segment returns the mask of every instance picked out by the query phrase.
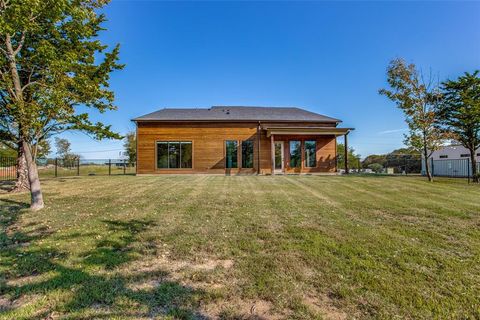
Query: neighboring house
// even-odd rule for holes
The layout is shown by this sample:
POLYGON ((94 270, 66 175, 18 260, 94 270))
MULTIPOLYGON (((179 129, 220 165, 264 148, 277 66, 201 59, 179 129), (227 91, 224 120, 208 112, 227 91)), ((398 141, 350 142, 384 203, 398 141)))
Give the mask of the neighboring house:
MULTIPOLYGON (((437 176, 468 177, 467 176, 472 176, 470 162, 470 153, 468 149, 458 144, 454 144, 442 148, 433 152, 430 160, 433 165, 433 174, 437 176)), ((480 167, 480 149, 476 149, 476 155, 477 167, 480 167)), ((426 175, 424 159, 422 157, 422 174, 426 175)))
POLYGON ((317 173, 333 173, 337 171, 336 158, 336 137, 348 134, 351 128, 338 128, 339 120, 298 108, 215 106, 210 108, 180 109, 167 108, 133 119, 137 127, 137 174, 191 173, 246 174, 317 173))

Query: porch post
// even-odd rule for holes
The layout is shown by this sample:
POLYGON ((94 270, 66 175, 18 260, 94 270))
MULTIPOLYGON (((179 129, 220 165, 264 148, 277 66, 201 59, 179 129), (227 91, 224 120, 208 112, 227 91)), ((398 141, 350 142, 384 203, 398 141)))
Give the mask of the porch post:
POLYGON ((275 172, 275 151, 274 140, 274 136, 275 135, 271 134, 271 170, 272 170, 271 174, 273 175, 275 174, 274 170, 275 172))
POLYGON ((261 130, 260 122, 258 122, 257 131, 257 173, 259 176, 261 171, 260 162, 260 143, 261 145, 260 128, 261 130))
POLYGON ((348 137, 347 139, 348 134, 347 132, 344 136, 344 147, 345 151, 344 160, 345 170, 345 174, 349 174, 348 161, 348 137))

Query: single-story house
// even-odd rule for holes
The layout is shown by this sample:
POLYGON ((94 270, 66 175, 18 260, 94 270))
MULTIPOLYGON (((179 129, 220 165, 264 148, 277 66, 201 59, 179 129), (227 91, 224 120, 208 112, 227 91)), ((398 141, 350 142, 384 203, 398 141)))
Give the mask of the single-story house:
POLYGON ((336 137, 346 136, 353 128, 337 128, 341 120, 336 119, 295 107, 252 107, 230 106, 214 106, 210 108, 166 108, 132 119, 136 124, 137 150, 137 174, 194 173, 243 174, 323 173, 337 173, 336 137))

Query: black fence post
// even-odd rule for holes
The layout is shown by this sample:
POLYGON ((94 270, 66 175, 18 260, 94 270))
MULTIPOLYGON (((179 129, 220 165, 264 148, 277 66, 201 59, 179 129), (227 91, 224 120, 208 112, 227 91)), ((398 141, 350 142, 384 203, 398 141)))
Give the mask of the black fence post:
POLYGON ((77 161, 77 176, 81 175, 80 174, 80 159, 78 156, 77 161))
POLYGON ((468 159, 466 159, 467 165, 467 183, 470 184, 470 160, 468 159))
POLYGON ((123 173, 125 176, 126 172, 126 159, 124 159, 123 162, 123 173))
MULTIPOLYGON (((434 160, 435 159, 431 158, 431 174, 433 178, 435 176, 434 171, 434 160)), ((427 164, 427 161, 426 162, 427 164)))
POLYGON ((59 176, 58 175, 57 169, 58 165, 58 158, 55 158, 55 177, 59 176))
POLYGON ((109 159, 108 166, 108 174, 110 177, 111 173, 111 159, 109 159))

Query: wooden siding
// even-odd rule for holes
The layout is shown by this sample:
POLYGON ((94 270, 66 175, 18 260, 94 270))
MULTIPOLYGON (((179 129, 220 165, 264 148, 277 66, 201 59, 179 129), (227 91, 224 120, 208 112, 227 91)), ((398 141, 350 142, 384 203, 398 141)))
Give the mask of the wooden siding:
MULTIPOLYGON (((257 123, 174 123, 141 122, 137 123, 137 174, 169 173, 195 173, 234 174, 253 174, 257 172, 258 164, 258 150, 257 123), (157 169, 156 160, 156 145, 157 141, 191 141, 193 149, 192 156, 192 169, 157 169), (225 140, 238 140, 238 165, 241 166, 241 142, 245 140, 254 140, 254 168, 239 168, 225 169, 225 140)), ((275 140, 285 141, 285 173, 332 172, 336 171, 335 159, 336 155, 336 140, 334 136, 285 136, 275 136, 275 140), (289 168, 288 140, 301 140, 303 149, 303 140, 317 140, 317 166, 313 168, 305 168, 303 160, 301 168, 289 168)), ((260 130, 260 174, 271 174, 271 145, 270 138, 266 136, 266 130, 260 130)), ((302 161, 304 156, 302 151, 302 161)), ((303 124, 297 123, 297 126, 303 124)))

